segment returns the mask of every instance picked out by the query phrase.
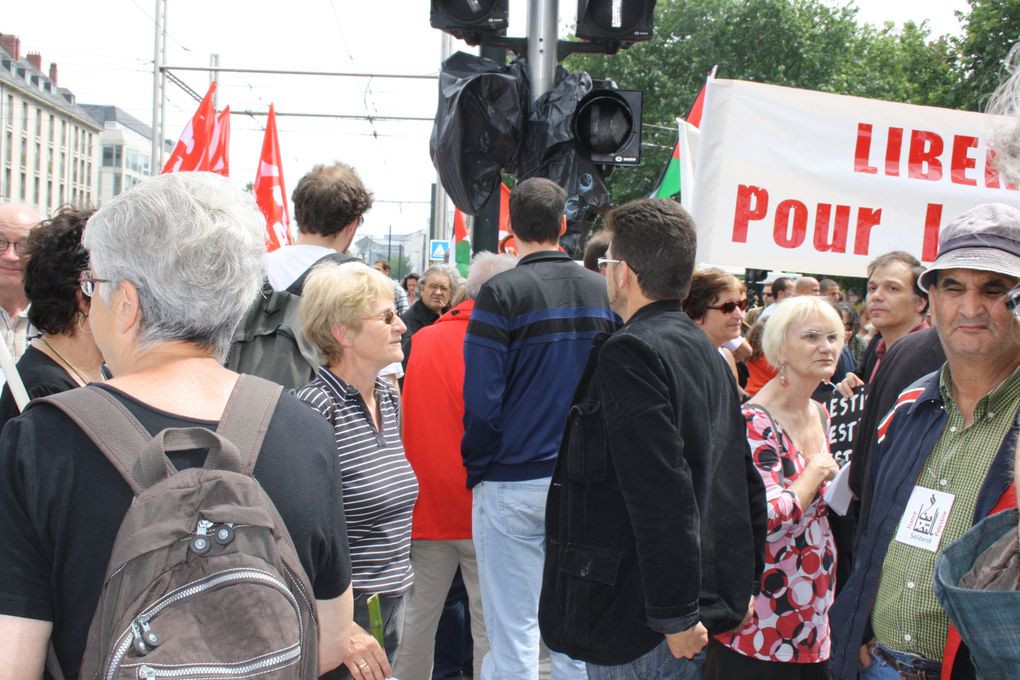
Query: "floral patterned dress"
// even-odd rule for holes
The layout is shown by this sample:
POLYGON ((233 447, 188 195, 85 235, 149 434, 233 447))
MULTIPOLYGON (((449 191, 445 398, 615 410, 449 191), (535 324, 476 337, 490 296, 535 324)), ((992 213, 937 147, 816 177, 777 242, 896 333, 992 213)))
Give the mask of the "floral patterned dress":
POLYGON ((824 483, 811 504, 805 509, 789 486, 802 472, 807 462, 780 426, 773 432, 773 422, 765 411, 752 403, 742 407, 753 458, 765 483, 768 506, 768 531, 765 568, 751 621, 739 631, 717 635, 716 639, 740 654, 760 660, 790 663, 817 663, 829 659, 831 646, 828 613, 834 599, 836 556, 835 545, 822 495, 825 488, 824 483))

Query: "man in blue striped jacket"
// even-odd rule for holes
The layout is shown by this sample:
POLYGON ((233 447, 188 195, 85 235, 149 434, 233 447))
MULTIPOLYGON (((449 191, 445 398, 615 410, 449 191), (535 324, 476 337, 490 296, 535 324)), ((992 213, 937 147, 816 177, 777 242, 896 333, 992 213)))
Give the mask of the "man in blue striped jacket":
MULTIPOLYGON (((537 616, 544 558, 544 518, 546 497, 570 403, 595 335, 616 329, 617 317, 610 309, 604 278, 579 266, 558 249, 558 239, 565 229, 565 190, 545 178, 532 178, 517 185, 510 195, 510 221, 522 258, 514 269, 494 277, 480 290, 465 339, 464 431, 462 451, 469 487, 473 489, 473 537, 478 561, 481 592, 491 650, 483 662, 483 679, 537 680, 539 637, 537 616)), ((586 677, 583 664, 554 653, 552 659, 552 680, 586 677)))

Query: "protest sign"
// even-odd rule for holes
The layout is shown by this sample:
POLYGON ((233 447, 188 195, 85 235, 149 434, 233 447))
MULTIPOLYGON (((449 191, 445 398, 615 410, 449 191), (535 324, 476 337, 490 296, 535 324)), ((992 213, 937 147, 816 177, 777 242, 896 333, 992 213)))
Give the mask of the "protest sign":
POLYGON ((698 227, 698 261, 727 266, 863 276, 869 261, 888 251, 904 250, 929 263, 936 258, 939 228, 964 210, 981 203, 1001 202, 1020 207, 1020 190, 1001 179, 990 162, 987 138, 997 118, 982 114, 875 100, 731 80, 709 80, 698 142, 692 210, 698 227))
MULTIPOLYGON (((862 415, 866 398, 866 386, 862 385, 854 390, 853 396, 849 398, 843 398, 834 389, 828 390, 831 394, 821 402, 828 408, 831 420, 829 430, 830 452, 842 468, 850 461, 855 436, 859 436, 859 422, 862 415)), ((820 396, 819 391, 815 393, 816 398, 820 396)))

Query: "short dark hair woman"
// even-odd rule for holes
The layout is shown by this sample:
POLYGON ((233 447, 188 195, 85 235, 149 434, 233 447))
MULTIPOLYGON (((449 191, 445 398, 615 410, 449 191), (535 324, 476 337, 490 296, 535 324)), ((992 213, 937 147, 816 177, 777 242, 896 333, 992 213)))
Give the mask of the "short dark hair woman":
MULTIPOLYGON (((103 358, 93 339, 88 323, 91 300, 81 289, 80 278, 89 268, 89 257, 81 241, 86 222, 94 211, 65 206, 50 219, 31 230, 27 240, 28 249, 24 277, 24 287, 30 303, 28 314, 31 325, 42 332, 32 343, 16 365, 30 399, 57 393, 105 379, 102 370, 103 358)), ((20 412, 9 386, 5 384, 0 401, 0 428, 20 412)))

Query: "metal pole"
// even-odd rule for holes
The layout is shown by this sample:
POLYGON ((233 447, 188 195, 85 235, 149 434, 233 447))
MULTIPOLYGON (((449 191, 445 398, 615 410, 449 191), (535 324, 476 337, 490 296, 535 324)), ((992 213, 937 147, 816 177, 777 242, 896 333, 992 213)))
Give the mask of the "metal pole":
POLYGON ((389 225, 388 230, 387 258, 387 263, 392 267, 392 225, 389 225))
MULTIPOLYGON (((210 54, 210 61, 209 78, 210 86, 217 81, 217 77, 219 64, 219 54, 210 54)), ((218 109, 218 87, 217 90, 213 92, 213 99, 212 101, 214 110, 218 109)))
POLYGON ((156 161, 159 144, 155 132, 158 128, 159 122, 160 88, 160 62, 162 27, 162 15, 160 3, 164 0, 155 0, 154 22, 155 20, 153 68, 152 117, 152 143, 151 152, 152 164, 150 169, 151 175, 156 175, 162 168, 156 165, 156 161))
MULTIPOLYGON (((447 194, 442 185, 438 172, 433 195, 433 208, 431 238, 438 239, 450 239, 452 245, 453 235, 450 229, 447 201, 447 194)), ((440 63, 444 62, 453 52, 453 43, 452 36, 444 32, 441 36, 441 46, 440 63)), ((424 264, 428 265, 429 261, 427 258, 424 264)))
MULTIPOLYGON (((157 147, 158 149, 157 155, 153 160, 153 165, 162 169, 164 161, 164 147, 166 116, 166 85, 167 75, 165 70, 160 69, 161 76, 160 87, 160 110, 157 147)), ((166 64, 167 24, 168 0, 163 0, 163 13, 161 49, 161 60, 162 64, 166 64)), ((156 131, 154 128, 153 132, 154 136, 156 131)))
POLYGON ((555 74, 557 62, 558 30, 558 0, 528 0, 527 53, 527 66, 531 89, 530 94, 532 103, 555 86, 555 74))

